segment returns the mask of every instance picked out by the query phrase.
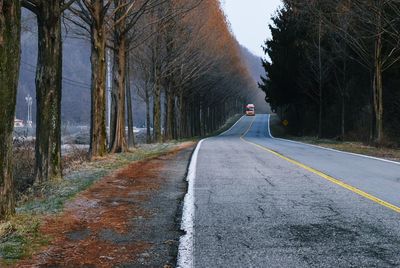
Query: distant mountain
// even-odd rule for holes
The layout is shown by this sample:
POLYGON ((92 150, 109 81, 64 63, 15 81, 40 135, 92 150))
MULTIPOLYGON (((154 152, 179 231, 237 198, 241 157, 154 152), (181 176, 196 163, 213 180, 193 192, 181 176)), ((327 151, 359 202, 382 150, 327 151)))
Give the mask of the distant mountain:
MULTIPOLYGON (((257 83, 261 81, 260 77, 265 76, 265 72, 264 69, 262 65, 262 59, 251 52, 245 47, 244 46, 240 46, 241 53, 244 60, 252 76, 257 83)), ((260 89, 259 89, 256 96, 255 104, 259 113, 268 113, 270 112, 270 108, 268 104, 266 103, 265 98, 265 93, 260 89)))
POLYGON ((251 52, 245 47, 244 46, 240 46, 241 52, 244 59, 245 60, 250 72, 255 80, 259 83, 261 81, 260 76, 265 76, 265 72, 262 66, 262 58, 255 55, 251 52))

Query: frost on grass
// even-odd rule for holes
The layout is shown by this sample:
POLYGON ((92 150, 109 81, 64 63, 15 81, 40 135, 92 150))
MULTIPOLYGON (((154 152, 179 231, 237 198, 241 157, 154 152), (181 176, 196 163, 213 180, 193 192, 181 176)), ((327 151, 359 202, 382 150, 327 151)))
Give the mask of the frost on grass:
POLYGON ((63 180, 45 183, 39 186, 33 186, 26 191, 19 198, 16 216, 6 222, 0 223, 0 263, 9 263, 28 256, 37 248, 47 244, 51 238, 39 235, 39 229, 44 218, 49 215, 53 215, 62 211, 66 202, 75 196, 80 192, 87 189, 95 182, 109 175, 114 171, 128 165, 134 161, 138 161, 147 158, 155 157, 159 155, 167 152, 177 146, 179 143, 166 143, 164 144, 142 145, 127 153, 116 155, 110 155, 92 162, 88 162, 83 159, 80 151, 73 156, 74 162, 67 171, 63 180))
MULTIPOLYGON (((147 260, 140 260, 146 253, 149 257, 154 240, 152 223, 148 226, 144 225, 138 231, 149 234, 146 236, 137 236, 134 229, 136 225, 134 220, 139 218, 149 221, 155 212, 150 203, 160 203, 152 198, 159 193, 165 184, 165 177, 160 174, 175 158, 177 151, 194 145, 191 143, 183 143, 173 147, 166 153, 154 155, 154 152, 170 148, 169 146, 153 147, 157 150, 150 150, 152 158, 145 161, 132 162, 100 180, 91 187, 66 204, 63 212, 55 217, 48 217, 40 228, 40 232, 52 237, 51 246, 35 252, 31 257, 17 264, 21 266, 60 266, 77 267, 81 265, 87 265, 99 267, 109 267, 128 264, 132 262, 147 262, 147 260)), ((120 162, 134 158, 133 154, 116 156, 120 162)), ((171 215, 171 224, 173 225, 175 215, 171 215)))

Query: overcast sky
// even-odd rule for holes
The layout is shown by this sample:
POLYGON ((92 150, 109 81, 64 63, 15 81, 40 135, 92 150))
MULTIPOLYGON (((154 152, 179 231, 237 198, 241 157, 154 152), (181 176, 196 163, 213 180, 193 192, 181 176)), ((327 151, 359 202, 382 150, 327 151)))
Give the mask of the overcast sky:
POLYGON ((221 0, 222 5, 230 23, 233 31, 239 42, 255 54, 259 56, 264 56, 261 46, 268 37, 270 37, 268 26, 271 16, 281 4, 281 0, 221 0))

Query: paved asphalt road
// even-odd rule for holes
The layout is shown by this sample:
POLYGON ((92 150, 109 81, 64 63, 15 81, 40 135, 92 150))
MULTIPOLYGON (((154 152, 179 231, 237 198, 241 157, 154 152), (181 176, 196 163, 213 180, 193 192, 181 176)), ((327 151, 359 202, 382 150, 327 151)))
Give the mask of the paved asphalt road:
POLYGON ((368 199, 248 142, 259 144, 331 176, 374 196, 396 206, 400 206, 400 165, 380 161, 316 148, 308 145, 273 139, 268 134, 268 115, 258 115, 254 117, 244 117, 229 131, 221 136, 208 139, 203 142, 198 155, 196 176, 194 186, 195 206, 194 229, 194 267, 400 267, 400 213, 368 199), (244 140, 239 137, 245 133, 244 140))

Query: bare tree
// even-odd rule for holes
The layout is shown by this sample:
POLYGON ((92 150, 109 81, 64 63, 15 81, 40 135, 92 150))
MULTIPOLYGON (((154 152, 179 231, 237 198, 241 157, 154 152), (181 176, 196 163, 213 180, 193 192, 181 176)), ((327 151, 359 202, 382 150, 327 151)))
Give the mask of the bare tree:
MULTIPOLYGON (((175 77, 180 62, 188 55, 183 53, 186 41, 183 37, 184 33, 179 31, 180 27, 179 22, 193 10, 200 6, 201 0, 194 1, 160 1, 144 18, 135 30, 135 32, 140 32, 139 28, 147 30, 144 46, 142 45, 133 50, 137 51, 144 49, 146 55, 146 63, 152 66, 145 71, 152 76, 153 94, 153 136, 154 140, 159 142, 163 138, 168 140, 176 137, 176 118, 175 114, 176 110, 175 104, 177 100, 175 77), (179 45, 175 44, 179 41, 179 45), (163 122, 163 127, 160 123, 163 122)), ((137 54, 144 54, 135 52, 137 54)))
POLYGON ((18 83, 20 60, 20 39, 21 17, 21 10, 19 1, 8 1, 0 0, 0 92, 0 182, 0 220, 11 215, 15 212, 14 182, 13 177, 13 132, 17 91, 18 83))
POLYGON ((37 16, 38 34, 38 60, 36 72, 37 112, 36 120, 35 171, 35 182, 40 183, 51 179, 60 178, 62 175, 61 160, 61 103, 62 81, 62 53, 61 20, 63 12, 76 0, 56 0, 52 1, 40 0, 21 0, 22 6, 33 12, 37 16))
MULTIPOLYGON (((191 1, 175 1, 160 3, 159 7, 146 14, 143 24, 148 25, 152 34, 141 46, 133 49, 135 71, 136 83, 140 95, 146 102, 147 111, 149 111, 151 95, 153 99, 153 141, 198 135, 204 135, 213 131, 223 124, 228 116, 241 110, 244 99, 255 92, 250 90, 258 88, 255 81, 251 78, 240 57, 239 46, 227 28, 225 18, 220 8, 218 1, 213 0, 191 1), (164 125, 164 137, 162 137, 162 121, 164 125)), ((147 116, 148 134, 150 131, 150 116, 147 116)))
POLYGON ((104 156, 107 152, 106 121, 106 48, 106 44, 109 33, 107 26, 109 18, 108 13, 112 0, 79 0, 76 4, 69 9, 74 13, 81 21, 71 20, 74 24, 88 32, 91 40, 91 71, 92 75, 91 80, 91 120, 90 143, 89 153, 91 158, 95 157, 104 156))
POLYGON ((400 60, 400 31, 398 27, 399 5, 398 1, 394 0, 376 0, 372 1, 364 0, 357 0, 353 1, 336 1, 335 3, 337 8, 335 9, 337 17, 332 20, 332 16, 326 19, 335 29, 339 31, 348 44, 357 55, 359 57, 353 59, 357 61, 372 73, 372 104, 374 117, 373 128, 371 136, 378 145, 382 142, 384 133, 383 124, 383 114, 384 110, 383 101, 383 73, 389 69, 400 60), (352 21, 346 25, 338 24, 343 16, 350 17, 352 21))
POLYGON ((128 148, 126 140, 125 127, 126 124, 125 115, 126 100, 125 99, 127 86, 126 85, 127 56, 131 46, 135 39, 131 34, 134 27, 139 22, 143 15, 154 9, 163 0, 144 0, 138 1, 114 0, 114 8, 113 39, 112 41, 114 54, 113 73, 112 106, 111 111, 110 144, 111 152, 124 152, 128 148))
POLYGON ((125 94, 126 92, 126 97, 127 113, 126 111, 127 116, 128 136, 128 146, 129 148, 134 146, 135 144, 135 137, 133 129, 134 125, 133 124, 133 110, 132 100, 131 83, 131 75, 129 50, 127 51, 128 55, 126 58, 127 62, 126 67, 126 87, 125 94))
POLYGON ((146 42, 132 51, 131 55, 135 60, 135 65, 131 60, 132 69, 135 74, 136 79, 134 83, 137 91, 138 96, 145 102, 146 110, 146 142, 149 143, 152 141, 151 132, 151 120, 150 105, 151 99, 153 95, 153 88, 154 88, 152 71, 151 64, 151 48, 147 42, 146 42))

